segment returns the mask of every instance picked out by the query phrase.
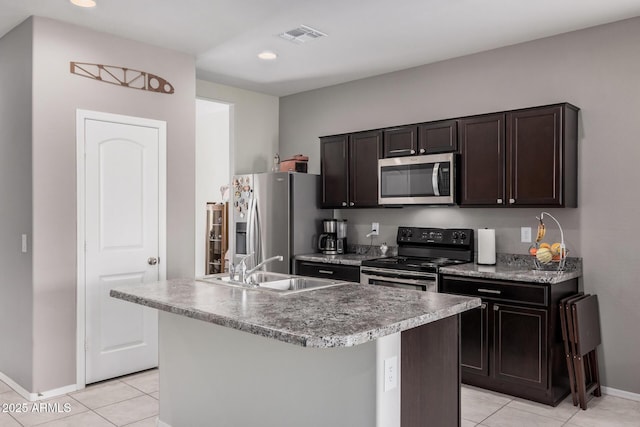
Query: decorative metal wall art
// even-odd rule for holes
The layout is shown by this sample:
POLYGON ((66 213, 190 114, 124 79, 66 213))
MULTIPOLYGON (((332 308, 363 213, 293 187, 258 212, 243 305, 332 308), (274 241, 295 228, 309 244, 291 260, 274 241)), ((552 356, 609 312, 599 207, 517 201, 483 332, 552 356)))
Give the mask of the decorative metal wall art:
POLYGON ((168 94, 174 94, 174 87, 165 79, 153 74, 138 70, 115 66, 107 65, 76 62, 70 62, 70 72, 74 74, 103 82, 135 89, 168 94))

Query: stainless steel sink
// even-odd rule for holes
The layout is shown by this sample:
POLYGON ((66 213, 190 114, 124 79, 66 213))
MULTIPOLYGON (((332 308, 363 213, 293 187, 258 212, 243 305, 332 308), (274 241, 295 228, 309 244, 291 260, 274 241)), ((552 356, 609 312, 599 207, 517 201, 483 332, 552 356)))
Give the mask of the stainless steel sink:
POLYGON ((245 283, 237 281, 231 279, 228 274, 218 274, 206 276, 195 280, 204 282, 242 288, 250 290, 273 292, 280 294, 288 294, 301 292, 341 285, 348 283, 334 280, 291 275, 279 273, 265 272, 255 272, 249 276, 249 283, 245 283))

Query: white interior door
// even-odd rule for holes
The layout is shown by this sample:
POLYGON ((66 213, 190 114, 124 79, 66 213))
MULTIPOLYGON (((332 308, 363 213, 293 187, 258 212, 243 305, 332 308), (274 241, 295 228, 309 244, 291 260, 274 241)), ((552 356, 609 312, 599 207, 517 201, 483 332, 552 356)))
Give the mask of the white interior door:
POLYGON ((159 159, 164 159, 164 122, 161 127, 144 125, 148 122, 141 118, 141 124, 135 124, 135 118, 128 118, 126 123, 117 121, 117 115, 115 120, 84 118, 84 160, 85 300, 85 342, 86 384, 154 367, 158 365, 158 350, 157 311, 109 297, 109 290, 114 287, 157 281, 164 278, 160 245, 162 238, 161 216, 162 202, 161 187, 163 167, 159 159))

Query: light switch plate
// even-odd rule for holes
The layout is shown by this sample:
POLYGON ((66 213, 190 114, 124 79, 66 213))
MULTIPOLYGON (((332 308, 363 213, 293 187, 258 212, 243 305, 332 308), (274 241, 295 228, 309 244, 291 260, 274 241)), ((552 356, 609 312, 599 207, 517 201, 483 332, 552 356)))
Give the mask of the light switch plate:
POLYGON ((21 249, 22 253, 27 253, 28 249, 27 242, 27 236, 26 234, 22 234, 21 237, 21 249))
POLYGON ((386 392, 392 390, 396 388, 398 384, 398 363, 397 356, 393 356, 384 360, 384 391, 386 392))
POLYGON ((532 240, 532 231, 531 227, 521 227, 521 242, 526 243, 530 243, 532 240))

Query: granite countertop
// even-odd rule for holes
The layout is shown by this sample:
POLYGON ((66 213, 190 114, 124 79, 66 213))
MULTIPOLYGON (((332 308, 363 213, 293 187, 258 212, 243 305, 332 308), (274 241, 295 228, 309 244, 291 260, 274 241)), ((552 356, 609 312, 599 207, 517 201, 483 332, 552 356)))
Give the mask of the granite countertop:
POLYGON ((360 254, 352 253, 336 255, 328 255, 320 253, 314 253, 310 254, 303 254, 294 256, 295 260, 332 264, 336 264, 356 266, 360 266, 362 261, 369 259, 380 258, 381 254, 360 254))
MULTIPOLYGON (((554 284, 577 278, 582 276, 582 258, 567 258, 565 270, 561 271, 553 270, 535 270, 533 263, 533 257, 525 255, 498 254, 496 258, 496 266, 479 265, 475 263, 470 263, 444 267, 440 268, 440 272, 444 275, 450 275, 472 277, 486 279, 493 279, 533 283, 550 284, 554 284)), ((554 268, 555 264, 551 264, 548 268, 554 268)))
POLYGON ((112 289, 110 295, 116 298, 161 310, 301 346, 322 348, 355 346, 388 335, 439 320, 479 306, 481 298, 472 298, 453 295, 414 291, 351 283, 282 296, 265 290, 239 288, 197 281, 193 279, 175 279, 164 281, 112 289))

